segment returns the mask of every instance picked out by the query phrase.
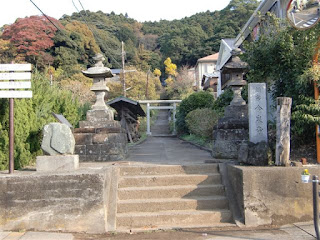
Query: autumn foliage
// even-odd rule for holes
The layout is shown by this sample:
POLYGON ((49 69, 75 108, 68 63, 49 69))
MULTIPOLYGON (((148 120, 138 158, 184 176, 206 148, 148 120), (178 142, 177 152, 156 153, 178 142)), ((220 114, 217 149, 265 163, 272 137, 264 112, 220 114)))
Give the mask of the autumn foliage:
MULTIPOLYGON (((15 47, 17 54, 15 57, 15 61, 27 61, 32 63, 36 63, 36 60, 44 61, 48 62, 52 61, 52 57, 46 51, 51 48, 54 44, 53 40, 52 40, 57 30, 56 27, 51 24, 48 19, 43 16, 30 16, 32 17, 23 18, 19 19, 13 24, 6 26, 1 37, 3 41, 4 40, 9 40, 13 47, 15 47)), ((51 17, 50 20, 60 27, 63 28, 59 21, 51 17)))

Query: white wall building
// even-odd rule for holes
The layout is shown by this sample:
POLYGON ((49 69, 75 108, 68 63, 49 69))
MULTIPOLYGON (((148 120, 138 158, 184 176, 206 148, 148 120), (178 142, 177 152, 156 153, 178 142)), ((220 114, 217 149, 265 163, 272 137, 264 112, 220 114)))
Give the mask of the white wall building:
POLYGON ((202 89, 201 82, 202 84, 202 79, 205 74, 211 74, 215 72, 216 71, 216 67, 219 54, 220 53, 217 53, 198 59, 197 63, 195 67, 195 76, 196 76, 195 80, 195 84, 197 88, 198 89, 202 89))

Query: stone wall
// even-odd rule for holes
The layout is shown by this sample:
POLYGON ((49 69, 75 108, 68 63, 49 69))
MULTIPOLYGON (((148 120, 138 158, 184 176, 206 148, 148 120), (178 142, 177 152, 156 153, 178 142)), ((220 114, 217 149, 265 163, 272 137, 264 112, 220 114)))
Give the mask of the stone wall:
POLYGON ((98 170, 81 170, 70 173, 48 174, 38 173, 26 174, 16 173, 13 175, 0 174, 0 230, 24 230, 47 231, 83 232, 94 233, 103 233, 107 231, 107 221, 109 195, 111 183, 111 176, 112 168, 106 168, 98 170))
POLYGON ((320 175, 320 168, 316 167, 249 167, 228 165, 228 170, 229 178, 240 209, 244 217, 246 226, 279 225, 288 224, 298 222, 310 221, 313 219, 312 196, 312 183, 305 184, 301 183, 301 173, 303 169, 308 168, 311 174, 320 175))

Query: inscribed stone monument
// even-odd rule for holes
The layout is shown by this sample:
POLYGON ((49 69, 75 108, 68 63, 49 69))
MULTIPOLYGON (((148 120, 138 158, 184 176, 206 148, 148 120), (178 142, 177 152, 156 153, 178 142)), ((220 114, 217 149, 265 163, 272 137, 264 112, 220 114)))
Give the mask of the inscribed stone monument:
POLYGON ((249 83, 249 97, 248 101, 249 121, 249 141, 253 143, 258 143, 263 141, 267 143, 268 142, 267 123, 267 111, 266 88, 266 83, 249 83))

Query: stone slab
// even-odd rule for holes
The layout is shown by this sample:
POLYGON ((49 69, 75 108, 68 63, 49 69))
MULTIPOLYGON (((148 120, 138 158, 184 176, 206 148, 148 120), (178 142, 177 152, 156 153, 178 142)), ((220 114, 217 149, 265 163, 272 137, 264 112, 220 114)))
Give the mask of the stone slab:
POLYGON ((46 172, 65 171, 74 171, 78 169, 79 167, 79 155, 58 155, 56 156, 38 156, 36 159, 36 168, 38 172, 46 172))
POLYGON ((267 121, 267 102, 266 83, 249 83, 249 90, 248 94, 249 96, 248 100, 249 122, 249 141, 254 143, 263 142, 261 141, 268 142, 267 121))
POLYGON ((109 196, 111 173, 107 167, 102 169, 94 169, 78 170, 74 172, 44 173, 33 172, 26 175, 25 171, 19 175, 18 171, 12 175, 0 175, 0 231, 17 231, 21 230, 28 231, 48 232, 52 231, 97 233, 106 233, 106 225, 107 203, 109 196))

